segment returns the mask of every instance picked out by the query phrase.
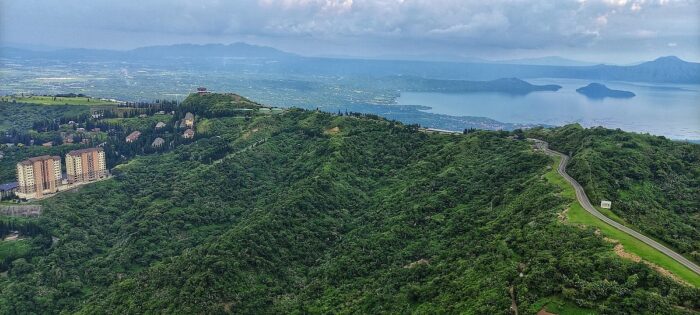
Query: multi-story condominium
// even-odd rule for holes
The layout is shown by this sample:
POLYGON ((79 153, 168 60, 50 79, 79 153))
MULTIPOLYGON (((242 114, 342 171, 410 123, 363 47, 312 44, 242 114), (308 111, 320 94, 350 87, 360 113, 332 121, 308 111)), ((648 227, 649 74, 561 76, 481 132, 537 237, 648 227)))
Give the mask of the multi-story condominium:
POLYGON ((17 172, 18 188, 16 193, 19 198, 27 199, 40 198, 47 194, 57 193, 62 180, 60 156, 38 156, 17 163, 17 172))
POLYGON ((66 165, 68 181, 70 183, 95 181, 107 177, 108 173, 106 167, 105 154, 103 148, 97 147, 71 151, 66 156, 66 165))

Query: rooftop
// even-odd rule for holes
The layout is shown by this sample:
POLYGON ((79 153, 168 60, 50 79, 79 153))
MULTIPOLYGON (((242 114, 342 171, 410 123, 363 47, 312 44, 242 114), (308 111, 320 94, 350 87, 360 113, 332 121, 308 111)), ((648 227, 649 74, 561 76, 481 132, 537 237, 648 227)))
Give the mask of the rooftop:
POLYGON ((98 148, 88 148, 76 150, 73 150, 68 153, 68 155, 74 156, 78 156, 82 154, 83 153, 87 153, 96 151, 100 152, 104 151, 104 149, 100 147, 96 147, 98 148))
POLYGON ((43 156, 33 157, 26 160, 21 161, 20 163, 23 165, 30 165, 34 163, 34 162, 38 162, 48 160, 59 160, 60 162, 60 157, 58 156, 53 156, 45 155, 43 156))
POLYGON ((152 146, 158 146, 163 145, 165 141, 164 140, 164 139, 159 137, 155 139, 154 138, 154 142, 153 140, 152 146))
POLYGON ((16 182, 12 182, 8 183, 0 184, 0 191, 8 191, 14 189, 18 187, 18 183, 16 182))

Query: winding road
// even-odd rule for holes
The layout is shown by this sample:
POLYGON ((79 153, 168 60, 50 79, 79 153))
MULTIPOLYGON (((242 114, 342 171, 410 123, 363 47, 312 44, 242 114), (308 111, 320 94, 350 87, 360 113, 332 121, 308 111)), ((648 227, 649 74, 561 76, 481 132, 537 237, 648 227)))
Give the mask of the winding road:
POLYGON ((683 256, 654 240, 609 218, 598 211, 590 202, 582 186, 574 179, 566 173, 566 167, 568 163, 569 156, 559 152, 548 149, 548 143, 542 140, 532 139, 537 147, 548 154, 562 157, 558 169, 558 173, 574 187, 576 195, 578 201, 586 211, 613 227, 637 239, 663 253, 698 274, 700 274, 700 267, 683 256))

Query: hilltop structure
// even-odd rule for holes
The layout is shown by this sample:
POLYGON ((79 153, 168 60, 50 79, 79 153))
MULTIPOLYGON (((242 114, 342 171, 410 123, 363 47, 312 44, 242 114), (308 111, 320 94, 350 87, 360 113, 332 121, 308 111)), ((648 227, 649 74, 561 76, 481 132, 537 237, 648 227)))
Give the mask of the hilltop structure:
POLYGON ((68 183, 70 184, 80 182, 89 182, 99 180, 108 177, 108 173, 106 165, 104 149, 100 147, 70 151, 66 156, 66 166, 68 183))
POLYGON ((42 198, 44 195, 56 193, 60 187, 62 178, 60 157, 56 156, 50 156, 46 155, 32 158, 17 163, 17 172, 18 188, 16 194, 19 198, 27 199, 42 198))

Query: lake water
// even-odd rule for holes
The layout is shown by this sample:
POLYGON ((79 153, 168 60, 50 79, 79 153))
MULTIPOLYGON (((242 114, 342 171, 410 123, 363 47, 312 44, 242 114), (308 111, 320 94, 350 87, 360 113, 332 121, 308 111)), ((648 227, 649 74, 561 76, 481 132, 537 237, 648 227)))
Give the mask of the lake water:
POLYGON ((401 105, 423 105, 432 107, 428 112, 458 116, 478 116, 492 118, 502 122, 559 125, 578 123, 586 127, 599 126, 666 136, 673 139, 700 139, 700 85, 657 85, 637 83, 597 81, 613 89, 632 91, 637 96, 627 99, 618 99, 606 98, 602 100, 590 99, 576 92, 577 88, 585 86, 592 81, 569 79, 532 79, 527 81, 533 84, 558 84, 563 88, 556 92, 536 92, 521 96, 517 96, 495 93, 471 93, 463 94, 403 92, 396 102, 401 105))

